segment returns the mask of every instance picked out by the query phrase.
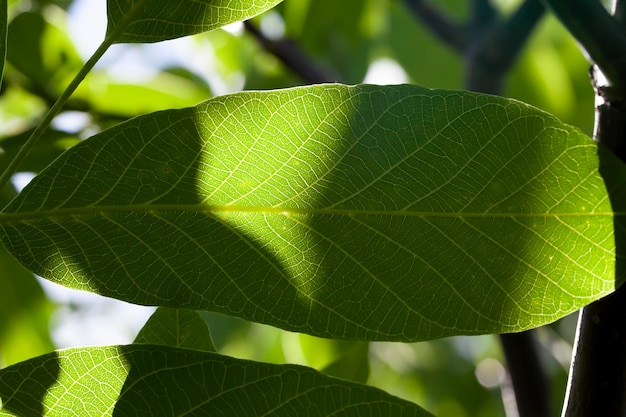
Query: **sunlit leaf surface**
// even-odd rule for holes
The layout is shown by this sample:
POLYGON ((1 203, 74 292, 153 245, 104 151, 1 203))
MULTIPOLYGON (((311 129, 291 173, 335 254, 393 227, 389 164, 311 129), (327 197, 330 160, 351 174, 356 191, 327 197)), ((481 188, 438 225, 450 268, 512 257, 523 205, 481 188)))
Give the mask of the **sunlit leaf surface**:
POLYGON ((245 20, 255 16, 273 7, 283 0, 107 0, 108 24, 107 33, 112 33, 119 25, 128 25, 121 36, 115 39, 117 43, 127 42, 131 43, 140 42, 156 42, 190 35, 212 30, 234 22, 245 20))
POLYGON ((4 244, 30 270, 55 282, 136 303, 217 311, 295 331, 336 338, 413 341, 455 335, 522 331, 555 320, 612 291, 616 284, 612 209, 600 174, 596 144, 578 131, 523 103, 485 95, 424 89, 416 86, 357 86, 326 85, 268 92, 245 92, 210 100, 193 108, 160 112, 140 117, 90 138, 60 157, 13 201, 0 218, 4 244))
POLYGON ((211 353, 153 345, 74 348, 49 354, 0 370, 0 414, 8 416, 131 416, 135 415, 150 416, 312 416, 431 416, 417 405, 392 396, 378 389, 328 377, 312 369, 293 365, 273 365, 236 359, 211 353))

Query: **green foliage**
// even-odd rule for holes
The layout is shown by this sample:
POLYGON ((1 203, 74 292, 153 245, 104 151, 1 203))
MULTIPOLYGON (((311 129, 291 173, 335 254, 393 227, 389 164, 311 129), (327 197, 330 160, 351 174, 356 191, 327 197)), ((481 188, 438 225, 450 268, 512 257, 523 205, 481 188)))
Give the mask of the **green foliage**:
MULTIPOLYGON (((576 128, 521 101, 467 92, 429 89, 413 85, 387 86, 329 84, 267 91, 247 91, 208 99, 212 90, 184 69, 173 69, 138 85, 121 84, 99 70, 82 79, 111 44, 156 42, 203 32, 255 16, 279 4, 280 0, 109 0, 107 39, 84 67, 65 32, 40 11, 19 12, 8 25, 6 0, 0 2, 0 58, 5 56, 5 34, 8 28, 7 78, 11 85, 2 96, 52 103, 75 72, 82 83, 70 102, 64 94, 33 134, 34 104, 24 105, 24 122, 2 133, 0 167, 9 175, 18 169, 10 162, 25 159, 20 169, 39 175, 0 212, 0 237, 6 249, 0 252, 0 317, 0 350, 11 353, 22 349, 24 357, 4 353, 7 363, 31 357, 0 371, 0 415, 316 415, 429 416, 423 408, 365 384, 371 381, 369 354, 383 349, 369 341, 425 341, 450 336, 515 332, 546 325, 612 292, 625 278, 616 261, 626 176, 623 164, 576 128), (50 309, 32 273, 66 286, 158 308, 130 346, 71 348, 31 358, 52 348, 44 328, 50 309), (272 364, 229 357, 197 309, 216 312, 296 332, 302 360, 311 367, 272 364), (61 108, 90 113, 99 132, 81 141, 87 129, 74 134, 45 128, 61 108)), ((454 88, 462 65, 412 22, 402 5, 370 1, 299 1, 279 5, 291 37, 346 81, 360 83, 373 59, 384 56, 396 57, 411 79, 454 88), (422 61, 424 56, 442 58, 442 71, 434 71, 422 61), (406 38, 418 41, 425 52, 420 57, 406 38)), ((490 394, 475 395, 474 363, 464 362, 445 340, 438 357, 422 349, 422 360, 460 362, 458 373, 436 373, 426 365, 406 366, 406 371, 442 387, 450 374, 460 377, 454 391, 482 400, 490 394)), ((225 68, 243 67, 248 86, 294 85, 294 78, 254 58, 229 55, 225 68)), ((243 40, 220 32, 211 36, 219 53, 244 45, 243 40)), ((444 415, 463 415, 463 408, 455 403, 431 405, 424 404, 444 415)), ((496 411, 477 402, 470 407, 473 413, 490 416, 496 411)), ((530 69, 538 57, 530 52, 521 63, 530 69)), ((511 90, 532 98, 535 91, 515 86, 511 90)), ((576 98, 575 80, 561 89, 576 98)), ((558 111, 576 118, 576 110, 559 106, 558 111)), ((41 1, 37 5, 48 12, 55 2, 41 1)), ((542 99, 557 106, 556 94, 542 99)), ((246 342, 260 351, 260 342, 246 342)))
POLYGON ((73 77, 83 64, 78 54, 65 31, 50 23, 39 13, 31 12, 18 14, 11 22, 9 28, 7 59, 13 67, 26 76, 36 89, 42 90, 51 95, 61 93, 69 81, 73 77), (54 91, 46 91, 51 85, 54 91))
POLYGON ((414 86, 381 87, 328 85, 269 92, 247 92, 216 98, 193 108, 155 113, 131 120, 99 134, 70 149, 45 170, 6 209, 0 220, 3 242, 22 263, 37 274, 72 288, 88 290, 134 303, 211 310, 314 335, 348 339, 417 341, 452 335, 519 331, 551 322, 610 292, 616 283, 607 271, 615 270, 611 235, 612 211, 599 170, 595 144, 579 132, 520 102, 470 93, 429 90, 414 86), (571 278, 566 282, 554 280, 554 270, 571 278), (589 236, 596 236, 595 245, 588 246, 589 236))
POLYGON ((211 336, 206 323, 197 312, 189 310, 178 309, 158 308, 146 323, 137 336, 134 343, 139 344, 154 344, 184 348, 211 352, 215 352, 215 348, 212 341, 211 336))
POLYGON ((230 358, 212 353, 164 346, 142 345, 76 348, 51 353, 0 371, 0 397, 5 400, 2 405, 2 416, 44 415, 49 416, 71 416, 150 415, 287 416, 299 415, 312 416, 406 416, 427 417, 431 415, 410 402, 396 398, 378 389, 329 377, 311 369, 294 365, 273 365, 230 358))
POLYGON ((230 23, 250 18, 280 3, 282 0, 191 0, 182 1, 177 0, 108 0, 107 5, 108 24, 107 35, 113 34, 116 28, 121 27, 125 30, 113 39, 115 43, 144 42, 156 42, 199 33, 215 29, 230 23))

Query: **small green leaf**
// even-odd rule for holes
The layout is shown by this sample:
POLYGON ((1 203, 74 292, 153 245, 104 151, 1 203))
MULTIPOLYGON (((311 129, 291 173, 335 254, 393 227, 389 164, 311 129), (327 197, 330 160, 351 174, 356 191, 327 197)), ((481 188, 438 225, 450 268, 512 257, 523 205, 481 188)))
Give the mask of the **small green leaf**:
POLYGON ((231 23, 251 18, 273 7, 283 0, 107 0, 108 23, 107 34, 113 32, 117 26, 128 24, 121 36, 115 39, 115 43, 145 43, 156 42, 190 35, 212 30, 231 23), (141 8, 133 14, 128 13, 136 6, 141 8))
MULTIPOLYGON (((136 303, 215 311, 318 336, 368 340, 416 341, 453 335, 515 332, 549 323, 613 291, 624 275, 616 276, 614 214, 599 168, 598 145, 579 131, 534 108, 517 101, 466 92, 430 90, 414 86, 358 86, 324 85, 269 92, 245 92, 210 100, 193 108, 160 112, 136 118, 86 140, 64 154, 29 184, 0 217, 3 242, 22 263, 37 274, 59 283, 136 303)), ((612 195, 625 194, 619 186, 612 195)))
POLYGON ((134 343, 139 344, 155 344, 204 351, 215 352, 215 348, 206 322, 199 315, 196 311, 191 310, 164 308, 158 308, 149 319, 137 336, 134 343))
POLYGON ((274 365, 236 359, 211 353, 153 345, 129 345, 131 346, 74 348, 49 354, 0 370, 0 412, 4 416, 81 416, 144 415, 149 416, 172 415, 251 416, 415 416, 427 417, 431 415, 416 405, 390 395, 378 389, 329 377, 309 368, 292 365, 274 365))

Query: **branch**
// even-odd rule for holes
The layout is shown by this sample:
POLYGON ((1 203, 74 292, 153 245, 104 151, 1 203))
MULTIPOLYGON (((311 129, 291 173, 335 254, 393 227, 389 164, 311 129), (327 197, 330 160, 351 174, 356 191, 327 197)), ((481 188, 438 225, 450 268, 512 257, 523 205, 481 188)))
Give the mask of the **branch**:
POLYGON ((268 38, 255 26, 249 21, 245 21, 244 24, 246 30, 253 35, 266 51, 276 57, 286 66, 308 83, 315 84, 339 81, 338 77, 323 70, 317 67, 315 63, 304 53, 297 43, 290 40, 280 40, 276 41, 268 38))
POLYGON ((405 0, 406 4, 416 17, 420 19, 431 31, 434 35, 438 37, 442 42, 458 52, 461 53, 466 49, 468 37, 465 28, 461 25, 452 21, 440 11, 422 0, 405 0))
POLYGON ((552 413, 552 405, 550 397, 550 385, 541 363, 540 356, 535 336, 535 332, 531 330, 526 332, 500 335, 501 341, 512 383, 519 415, 521 417, 550 417, 552 413))
POLYGON ((613 5, 613 15, 616 20, 624 27, 626 24, 626 1, 622 0, 614 0, 613 5))
MULTIPOLYGON (((580 313, 574 352, 563 413, 563 417, 604 416, 626 416, 626 307, 626 286, 621 285, 626 274, 626 219, 622 216, 613 216, 615 247, 615 284, 617 288, 614 293, 583 308, 580 313)), ((620 82, 623 86, 625 73, 611 81, 598 77, 594 67, 592 78, 596 95, 596 113, 594 131, 594 139, 599 143, 600 171, 609 192, 613 213, 623 213, 626 209, 626 202, 623 197, 626 186, 626 166, 619 162, 606 158, 606 153, 611 150, 622 162, 626 162, 626 142, 624 136, 626 129, 626 88, 613 88, 609 101, 606 94, 607 88, 606 82, 620 82)), ((618 1, 614 10, 624 14, 624 1, 618 1)), ((620 26, 623 22, 622 17, 610 20, 612 25, 620 26)), ((610 51, 624 35, 618 33, 614 44, 606 46, 610 51)))
MULTIPOLYGON (((616 292, 588 306, 581 310, 577 332, 573 362, 570 372, 563 417, 608 416, 626 416, 626 354, 626 322, 625 318, 626 288, 621 286, 616 292)), ((623 234, 626 230, 615 230, 623 234)))
POLYGON ((532 32, 541 18, 545 14, 545 9, 539 0, 526 0, 511 17, 505 24, 501 26, 494 35, 495 40, 493 45, 499 45, 502 53, 499 56, 498 63, 501 67, 502 71, 508 71, 515 61, 532 32))
POLYGON ((468 69, 466 73, 466 85, 470 90, 496 94, 501 93, 501 85, 504 77, 516 60, 538 22, 545 13, 545 9, 539 0, 526 0, 504 23, 497 26, 483 38, 477 38, 468 52, 468 69))
POLYGON ((490 25, 496 20, 497 16, 497 12, 489 0, 473 0, 472 5, 471 13, 471 17, 472 27, 479 29, 484 28, 490 25))
MULTIPOLYGON (((549 6, 562 23, 582 46, 590 60, 597 65, 613 87, 622 90, 626 90, 626 32, 617 19, 610 15, 599 0, 542 0, 545 4, 549 6)), ((623 18, 624 12, 623 2, 618 2, 619 18, 623 18)))

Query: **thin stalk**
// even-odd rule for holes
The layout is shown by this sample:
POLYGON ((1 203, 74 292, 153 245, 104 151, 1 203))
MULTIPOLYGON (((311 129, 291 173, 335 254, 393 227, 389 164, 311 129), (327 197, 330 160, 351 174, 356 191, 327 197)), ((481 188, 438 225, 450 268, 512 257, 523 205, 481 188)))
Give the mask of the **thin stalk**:
POLYGON ((43 135, 53 120, 59 113, 76 89, 95 65, 108 49, 125 30, 132 21, 134 16, 141 8, 146 0, 135 3, 127 15, 123 22, 107 35, 103 41, 66 88, 46 114, 35 130, 24 144, 10 163, 0 177, 0 190, 4 187, 31 150, 43 135))

